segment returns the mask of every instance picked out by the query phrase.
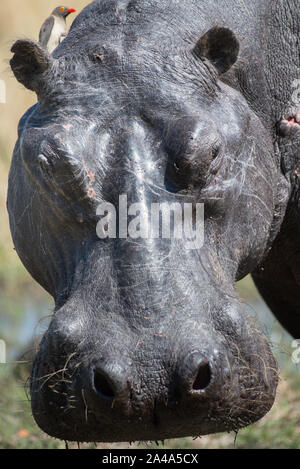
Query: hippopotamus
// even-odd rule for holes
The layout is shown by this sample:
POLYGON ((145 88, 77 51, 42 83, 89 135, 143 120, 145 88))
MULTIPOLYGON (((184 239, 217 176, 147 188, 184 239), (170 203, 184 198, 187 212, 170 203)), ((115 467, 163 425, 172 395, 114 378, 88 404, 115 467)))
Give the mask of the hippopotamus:
POLYGON ((64 440, 104 442, 158 440, 239 430, 262 418, 273 407, 279 373, 269 340, 260 330, 255 320, 250 318, 236 290, 236 283, 251 273, 263 298, 289 333, 300 338, 299 201, 299 122, 297 81, 299 77, 300 9, 297 0, 149 0, 95 0, 76 17, 66 38, 51 55, 40 44, 28 39, 17 40, 12 47, 11 69, 19 82, 37 94, 37 103, 21 117, 9 176, 8 207, 12 237, 19 257, 34 279, 54 298, 55 308, 32 365, 30 390, 33 415, 40 428, 50 435, 64 440), (152 204, 191 205, 188 221, 192 227, 197 206, 203 208, 203 243, 189 249, 184 236, 123 236, 101 236, 99 225, 103 203, 115 207, 117 225, 121 219, 120 196, 126 203, 128 219, 135 203, 140 205, 140 212, 148 212, 152 204))

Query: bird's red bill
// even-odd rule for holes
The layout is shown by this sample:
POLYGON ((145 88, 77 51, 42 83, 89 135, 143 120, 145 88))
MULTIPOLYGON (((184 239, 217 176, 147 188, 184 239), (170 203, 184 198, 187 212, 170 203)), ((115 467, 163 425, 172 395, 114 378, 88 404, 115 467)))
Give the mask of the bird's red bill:
POLYGON ((76 12, 76 9, 72 8, 68 8, 70 9, 66 10, 66 13, 69 13, 76 12))

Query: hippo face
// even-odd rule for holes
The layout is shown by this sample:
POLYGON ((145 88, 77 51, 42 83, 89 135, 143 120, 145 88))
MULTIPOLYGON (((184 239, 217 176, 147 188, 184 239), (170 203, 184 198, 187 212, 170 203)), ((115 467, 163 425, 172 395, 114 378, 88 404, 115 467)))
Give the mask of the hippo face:
MULTIPOLYGON (((112 59, 99 74, 102 83, 91 97, 91 82, 85 81, 86 93, 74 76, 80 72, 75 68, 63 85, 57 81, 66 66, 65 56, 53 58, 31 41, 18 41, 13 48, 12 68, 21 82, 38 93, 39 102, 22 117, 10 177, 8 203, 12 233, 19 256, 32 275, 55 298, 55 311, 34 362, 31 379, 31 393, 33 414, 39 426, 50 435, 66 440, 95 441, 154 440, 236 430, 261 418, 273 404, 277 381, 276 365, 267 341, 247 316, 234 288, 235 282, 254 269, 263 258, 272 234, 276 202, 277 166, 271 140, 261 122, 251 110, 242 95, 219 80, 219 76, 230 68, 237 58, 238 45, 232 31, 217 27, 203 37, 189 54, 171 58, 167 71, 158 66, 154 73, 160 84, 159 89, 138 66, 134 76, 124 74, 124 86, 113 87, 107 76, 117 74, 118 58, 112 59), (116 208, 116 223, 121 219, 120 196, 125 196, 129 220, 132 204, 141 204, 143 214, 150 213, 150 204, 189 205, 193 209, 186 216, 190 225, 198 203, 204 210, 203 228, 204 242, 193 246, 183 237, 120 236, 101 238, 97 230, 101 203, 109 203, 116 208), (136 82, 134 90, 129 80, 136 82)), ((97 74, 94 53, 87 77, 97 74)), ((141 219, 148 227, 148 216, 141 219)))

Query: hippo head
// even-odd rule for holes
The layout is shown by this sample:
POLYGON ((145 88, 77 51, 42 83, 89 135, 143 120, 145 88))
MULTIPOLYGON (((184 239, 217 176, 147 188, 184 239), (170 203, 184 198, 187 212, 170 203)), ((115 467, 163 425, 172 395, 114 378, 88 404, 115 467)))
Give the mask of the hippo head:
POLYGON ((277 383, 277 367, 267 340, 248 317, 235 289, 235 282, 254 271, 263 259, 278 230, 279 162, 274 153, 271 135, 240 93, 220 80, 221 75, 229 70, 237 59, 239 47, 236 37, 228 28, 213 28, 192 44, 164 55, 148 47, 147 38, 142 36, 138 43, 139 55, 133 45, 125 51, 107 40, 105 47, 91 41, 82 44, 80 51, 76 50, 76 34, 72 32, 52 57, 33 41, 18 41, 13 47, 12 69, 20 82, 37 93, 39 101, 21 119, 9 180, 8 208, 13 239, 20 258, 33 277, 55 298, 55 308, 50 325, 42 340, 32 368, 31 391, 33 415, 39 426, 50 435, 66 440, 87 441, 115 441, 154 440, 237 430, 261 418, 273 404, 277 383), (171 206, 171 228, 178 226, 180 210, 196 238, 171 235, 146 236, 152 204, 165 216, 171 206), (126 210, 126 231, 118 225, 126 210), (129 236, 130 223, 135 223, 135 235, 129 236), (203 215, 199 225, 194 216, 203 215))

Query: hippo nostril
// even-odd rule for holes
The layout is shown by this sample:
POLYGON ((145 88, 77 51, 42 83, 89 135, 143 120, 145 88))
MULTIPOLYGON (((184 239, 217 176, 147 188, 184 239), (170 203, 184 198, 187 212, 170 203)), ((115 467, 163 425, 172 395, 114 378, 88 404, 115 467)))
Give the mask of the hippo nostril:
POLYGON ((211 371, 210 366, 208 361, 202 361, 199 366, 198 369, 197 374, 192 387, 193 391, 198 391, 206 389, 210 383, 211 379, 211 371))
POLYGON ((104 373, 99 371, 95 371, 94 378, 94 385, 96 390, 103 398, 111 400, 115 398, 115 393, 112 385, 109 380, 105 375, 104 373))

